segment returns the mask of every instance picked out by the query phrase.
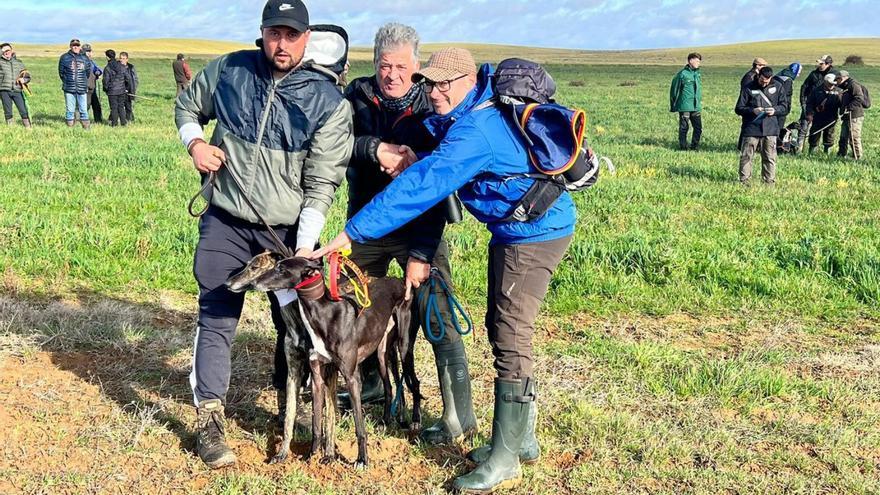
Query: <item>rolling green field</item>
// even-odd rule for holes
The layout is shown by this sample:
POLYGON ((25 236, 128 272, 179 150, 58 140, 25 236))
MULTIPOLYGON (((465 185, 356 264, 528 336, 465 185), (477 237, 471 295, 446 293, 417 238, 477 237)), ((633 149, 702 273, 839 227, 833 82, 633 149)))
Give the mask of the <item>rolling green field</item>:
MULTIPOLYGON (((540 464, 525 469, 525 482, 515 493, 880 493, 880 156, 880 117, 869 109, 864 128, 865 160, 859 163, 829 155, 780 156, 777 186, 744 188, 737 183, 739 121, 733 112, 740 77, 754 54, 750 50, 742 67, 704 64, 704 138, 701 152, 677 152, 677 116, 668 112, 668 87, 676 66, 559 64, 549 67, 559 83, 559 101, 587 109, 591 145, 616 163, 617 175, 605 174, 595 188, 576 196, 579 217, 575 241, 556 274, 539 322, 537 372, 541 387, 539 436, 546 454, 540 464)), ((34 131, 10 126, 0 141, 0 356, 10 369, 39 365, 38 356, 48 352, 54 365, 101 389, 96 398, 111 404, 115 420, 106 426, 108 438, 125 437, 135 424, 136 441, 106 441, 85 427, 72 430, 82 447, 94 447, 97 465, 70 469, 66 476, 50 475, 44 463, 18 464, 0 456, 0 492, 149 491, 147 482, 100 471, 101 462, 151 458, 168 492, 253 493, 299 492, 356 493, 440 493, 454 474, 467 469, 459 450, 402 446, 406 454, 358 476, 344 461, 330 473, 299 459, 280 469, 255 462, 221 473, 208 472, 192 457, 192 402, 187 381, 197 291, 190 271, 198 227, 185 211, 199 184, 171 120, 174 91, 169 59, 136 59, 143 99, 135 107, 136 122, 126 128, 67 129, 54 58, 24 58, 34 75, 34 131), (399 473, 394 462, 417 467, 399 473)), ((237 338, 230 406, 236 448, 266 456, 273 406, 269 385, 273 336, 263 302, 253 297, 237 338)), ((486 230, 470 218, 448 229, 456 287, 477 322, 485 310, 486 230)), ((490 433, 491 356, 483 329, 467 340, 483 434, 490 433)), ((429 389, 429 417, 439 414, 440 403, 428 346, 419 346, 419 372, 429 389)), ((852 67, 852 76, 880 92, 880 66, 852 67)), ((325 234, 338 233, 343 221, 345 192, 341 189, 325 234)), ((384 442, 406 436, 370 423, 371 441, 384 442)), ((773 64, 788 62, 790 51, 777 47, 765 57, 773 64)), ((354 429, 346 417, 340 438, 351 441, 354 429)), ((354 75, 369 73, 362 61, 353 66, 354 75)))

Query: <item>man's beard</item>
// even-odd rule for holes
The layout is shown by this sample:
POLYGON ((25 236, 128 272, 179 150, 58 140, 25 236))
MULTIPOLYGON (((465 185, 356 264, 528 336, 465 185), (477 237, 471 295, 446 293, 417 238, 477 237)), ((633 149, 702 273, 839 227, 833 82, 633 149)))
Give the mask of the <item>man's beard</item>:
POLYGON ((279 60, 275 57, 279 54, 276 53, 271 60, 273 66, 277 71, 282 72, 288 72, 295 68, 301 62, 302 58, 297 59, 292 55, 288 53, 288 56, 286 60, 279 60))

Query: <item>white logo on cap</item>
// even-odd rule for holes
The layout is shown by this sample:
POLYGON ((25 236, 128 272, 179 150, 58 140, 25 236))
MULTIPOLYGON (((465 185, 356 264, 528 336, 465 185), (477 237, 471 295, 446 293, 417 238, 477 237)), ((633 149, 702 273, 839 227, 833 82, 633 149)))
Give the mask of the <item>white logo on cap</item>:
POLYGON ((295 7, 289 4, 285 3, 279 7, 279 11, 284 11, 291 10, 295 9, 295 7))

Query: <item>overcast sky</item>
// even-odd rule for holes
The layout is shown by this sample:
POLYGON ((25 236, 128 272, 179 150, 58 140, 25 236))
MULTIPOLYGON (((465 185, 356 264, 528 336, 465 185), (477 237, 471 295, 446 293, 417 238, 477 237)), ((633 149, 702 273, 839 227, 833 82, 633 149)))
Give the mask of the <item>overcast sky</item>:
MULTIPOLYGON (((880 13, 877 0, 775 0, 705 1, 577 0, 545 1, 507 0, 445 1, 441 0, 307 1, 313 23, 330 23, 342 25, 349 32, 353 45, 368 46, 378 26, 392 20, 410 24, 418 30, 425 42, 461 41, 586 49, 623 49, 698 46, 778 39, 879 36, 876 18, 880 13)), ((77 0, 3 0, 1 37, 14 42, 66 42, 73 37, 92 40, 169 37, 201 38, 249 42, 257 37, 263 0, 119 0, 115 1, 77 0)))

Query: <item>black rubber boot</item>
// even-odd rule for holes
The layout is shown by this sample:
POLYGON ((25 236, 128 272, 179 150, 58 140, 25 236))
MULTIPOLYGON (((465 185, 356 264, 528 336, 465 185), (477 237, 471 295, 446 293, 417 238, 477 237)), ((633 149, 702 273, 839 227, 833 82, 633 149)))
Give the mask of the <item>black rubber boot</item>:
MULTIPOLYGON (((363 406, 384 402, 384 388, 379 371, 378 358, 375 353, 361 362, 360 369, 362 380, 362 385, 361 402, 363 406)), ((349 392, 340 392, 337 396, 337 406, 342 410, 350 410, 352 406, 349 392)))
POLYGON ((495 401, 491 444, 492 450, 488 459, 471 472, 455 479, 452 485, 457 493, 488 494, 500 489, 511 488, 517 485, 521 479, 521 470, 519 458, 519 451, 527 429, 529 408, 534 398, 534 391, 529 379, 511 379, 497 378, 495 382, 495 401))
POLYGON ((433 347, 443 405, 443 412, 441 418, 437 423, 421 432, 420 439, 431 445, 454 443, 473 436, 477 430, 476 416, 473 411, 471 388, 471 384, 464 344, 462 340, 451 343, 444 343, 438 344, 433 347))
MULTIPOLYGON (((532 464, 538 461, 540 457, 540 447, 536 437, 535 429, 537 418, 537 403, 536 384, 533 380, 532 384, 534 399, 529 406, 528 423, 526 433, 519 451, 519 458, 521 463, 526 464, 532 464)), ((491 445, 487 445, 476 448, 467 454, 468 460, 477 464, 482 464, 491 456, 491 445)))
POLYGON ((236 456, 226 443, 225 434, 225 422, 224 407, 220 400, 214 399, 201 402, 198 409, 198 419, 196 445, 197 452, 201 460, 211 469, 216 469, 232 465, 236 462, 236 456))

